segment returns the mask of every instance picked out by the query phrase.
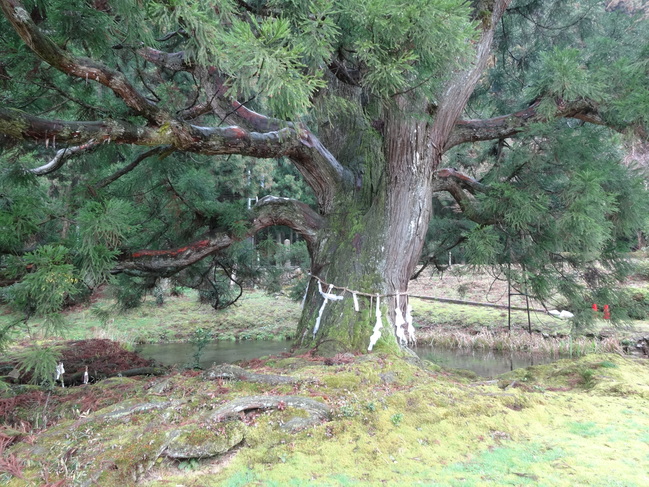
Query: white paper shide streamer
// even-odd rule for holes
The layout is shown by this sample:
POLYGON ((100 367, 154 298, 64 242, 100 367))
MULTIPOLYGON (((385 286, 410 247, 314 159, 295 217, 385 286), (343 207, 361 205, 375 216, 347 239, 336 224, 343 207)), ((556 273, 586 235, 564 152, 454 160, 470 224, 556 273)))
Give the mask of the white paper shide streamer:
POLYGON ((412 308, 410 304, 408 304, 406 310, 406 315, 405 320, 407 324, 408 340, 411 343, 415 344, 415 329, 413 325, 412 308))
POLYGON ((318 281, 318 289, 324 300, 320 308, 319 313, 316 320, 313 331, 313 337, 315 337, 319 328, 324 309, 326 305, 329 301, 333 301, 342 300, 344 296, 340 296, 330 293, 333 288, 333 284, 330 284, 326 293, 322 289, 320 281, 318 281))
POLYGON ((403 316, 402 312, 400 308, 400 297, 398 293, 396 296, 395 317, 395 321, 394 325, 396 329, 396 334, 399 341, 401 345, 404 345, 407 341, 403 325, 405 325, 406 321, 403 316))
POLYGON ((301 309, 304 309, 305 304, 308 293, 309 288, 310 284, 310 278, 309 281, 307 283, 307 285, 304 294, 301 305, 301 309))
POLYGON ((382 324, 380 306, 380 297, 378 294, 376 297, 376 323, 373 330, 373 333, 370 338, 370 342, 368 347, 368 351, 371 351, 381 335, 380 328, 381 330, 382 324))
POLYGON ((63 388, 65 387, 63 379, 63 375, 65 372, 64 366, 62 362, 59 362, 56 368, 56 375, 55 380, 61 380, 61 384, 63 388))

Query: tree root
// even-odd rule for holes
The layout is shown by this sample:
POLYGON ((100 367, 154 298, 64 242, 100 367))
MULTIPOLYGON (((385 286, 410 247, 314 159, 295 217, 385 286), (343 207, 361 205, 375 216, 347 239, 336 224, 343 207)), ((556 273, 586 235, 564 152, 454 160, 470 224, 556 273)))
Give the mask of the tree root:
POLYGON ((248 411, 278 409, 283 410, 288 407, 302 409, 308 413, 308 417, 296 417, 284 423, 281 427, 284 431, 297 432, 306 428, 331 419, 331 409, 325 404, 313 399, 296 396, 250 396, 233 400, 217 409, 208 416, 206 420, 212 422, 220 422, 235 418, 239 418, 241 414, 248 411))
POLYGON ((238 366, 227 364, 215 365, 203 373, 202 377, 207 380, 223 379, 244 381, 272 385, 295 384, 301 382, 300 380, 289 376, 271 375, 257 374, 246 370, 238 366))

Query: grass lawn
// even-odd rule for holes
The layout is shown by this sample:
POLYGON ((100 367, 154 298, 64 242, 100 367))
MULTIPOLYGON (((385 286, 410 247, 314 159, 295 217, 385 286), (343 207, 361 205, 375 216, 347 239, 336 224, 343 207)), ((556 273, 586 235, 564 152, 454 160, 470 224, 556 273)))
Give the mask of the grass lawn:
MULTIPOLYGON (((149 343, 186 340, 199 328, 211 332, 214 338, 220 340, 243 340, 254 339, 281 340, 293 337, 300 314, 299 305, 284 297, 276 297, 257 291, 247 291, 233 307, 216 311, 208 305, 200 304, 194 291, 190 291, 184 296, 166 298, 164 305, 157 305, 152 297, 148 297, 140 307, 123 313, 111 312, 108 319, 101 320, 96 310, 110 310, 114 304, 112 300, 103 298, 87 307, 80 306, 66 312, 64 326, 54 334, 54 338, 73 340, 95 338, 107 338, 127 344, 149 343)), ((38 336, 44 334, 44 322, 34 318, 31 327, 32 333, 38 336)), ((0 316, 0 325, 16 319, 16 315, 6 314, 0 316)), ((30 338, 26 336, 15 337, 19 340, 30 338)))
MULTIPOLYGON (((139 308, 120 313, 114 310, 114 301, 103 297, 88 306, 78 306, 65 312, 64 326, 53 335, 48 335, 41 320, 33 319, 30 323, 31 337, 41 338, 47 336, 57 339, 72 340, 96 338, 107 338, 128 345, 175 341, 186 341, 199 329, 207 331, 217 340, 248 340, 252 339, 283 340, 294 336, 301 311, 299 304, 282 295, 272 296, 261 291, 247 290, 235 305, 224 310, 215 311, 209 305, 199 304, 195 291, 189 291, 183 296, 166 298, 163 306, 156 303, 149 295, 139 308), (105 311, 111 311, 106 318, 100 320, 105 311)), ((435 336, 455 336, 459 332, 469 335, 484 333, 502 334, 508 327, 508 310, 431 301, 412 298, 413 316, 420 343, 430 343, 435 336)), ((637 320, 625 328, 611 329, 608 321, 601 320, 588 332, 597 335, 613 336, 616 341, 630 340, 649 333, 649 322, 637 320)), ((537 312, 531 312, 532 331, 552 336, 566 336, 570 334, 570 322, 537 312)), ((527 313, 523 311, 511 311, 511 329, 518 335, 527 335, 528 322, 527 313)), ((0 326, 18 318, 6 311, 0 315, 0 326)), ((27 333, 15 337, 17 342, 31 339, 27 333)), ((461 346, 457 341, 448 345, 461 346)))

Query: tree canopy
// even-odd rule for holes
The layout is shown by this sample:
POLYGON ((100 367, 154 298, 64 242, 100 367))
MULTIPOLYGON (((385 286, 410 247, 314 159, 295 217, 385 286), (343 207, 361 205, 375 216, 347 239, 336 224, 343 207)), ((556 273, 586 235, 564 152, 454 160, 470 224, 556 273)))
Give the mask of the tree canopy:
POLYGON ((249 238, 277 224, 299 234, 311 255, 311 272, 299 334, 301 346, 332 345, 334 349, 366 350, 372 333, 381 335, 377 346, 389 349, 406 340, 407 286, 424 250, 424 262, 440 264, 450 250, 475 264, 499 264, 518 285, 544 300, 563 294, 579 320, 586 320, 585 304, 599 298, 616 300, 614 283, 625 275, 620 253, 635 243, 635 234, 646 228, 647 200, 643 177, 623 160, 631 145, 646 142, 649 119, 649 40, 646 2, 503 0, 414 0, 405 4, 390 0, 248 0, 99 0, 0 1, 0 98, 0 278, 3 299, 27 315, 42 314, 55 323, 63 305, 107 282, 152 286, 158 277, 175 276, 185 284, 212 289, 216 307, 232 301, 219 277, 254 268, 249 238), (351 300, 330 301, 326 292, 364 297, 358 310, 351 300))

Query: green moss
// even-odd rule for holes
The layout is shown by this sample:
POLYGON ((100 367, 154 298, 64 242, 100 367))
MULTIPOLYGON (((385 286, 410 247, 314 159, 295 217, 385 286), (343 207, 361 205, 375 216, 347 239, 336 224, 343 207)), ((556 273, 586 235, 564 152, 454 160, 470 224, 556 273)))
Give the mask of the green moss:
POLYGON ((327 387, 331 387, 336 389, 340 389, 353 390, 357 389, 361 382, 359 377, 352 373, 340 373, 335 375, 326 377, 323 380, 323 381, 327 387))
POLYGON ((560 486, 585 485, 644 485, 649 458, 643 454, 649 443, 649 416, 644 395, 649 383, 648 363, 611 355, 590 356, 510 373, 498 384, 481 381, 458 380, 458 376, 425 369, 389 355, 374 354, 358 357, 354 363, 330 367, 299 359, 281 359, 281 364, 291 368, 290 374, 307 380, 292 393, 319 398, 333 408, 333 419, 293 435, 281 429, 281 424, 305 412, 289 409, 260 414, 249 427, 237 420, 219 425, 205 425, 200 421, 214 406, 248 394, 277 394, 276 387, 241 383, 228 384, 228 392, 218 392, 218 385, 189 377, 173 376, 172 396, 192 396, 192 400, 164 410, 150 409, 111 419, 104 413, 132 406, 136 400, 150 401, 147 391, 136 389, 130 402, 54 426, 36 436, 34 446, 21 442, 10 450, 24 460, 37 457, 41 461, 26 466, 26 481, 41 485, 42 462, 54 473, 64 461, 70 477, 84 482, 99 472, 97 484, 154 487, 179 484, 208 486, 247 485, 275 486, 294 485, 554 485, 560 486), (222 425, 226 436, 231 428, 239 428, 246 440, 236 454, 197 462, 192 470, 179 470, 176 464, 156 459, 174 436, 195 447, 211 440, 222 425), (581 370, 595 370, 594 385, 587 389, 578 384, 567 386, 581 370), (65 456, 73 447, 77 453, 65 456))
POLYGON ((0 133, 6 134, 12 138, 21 139, 23 138, 23 133, 29 128, 29 124, 22 111, 11 108, 4 108, 15 118, 7 120, 0 118, 0 133))

